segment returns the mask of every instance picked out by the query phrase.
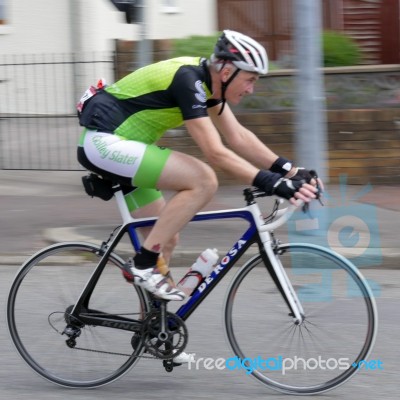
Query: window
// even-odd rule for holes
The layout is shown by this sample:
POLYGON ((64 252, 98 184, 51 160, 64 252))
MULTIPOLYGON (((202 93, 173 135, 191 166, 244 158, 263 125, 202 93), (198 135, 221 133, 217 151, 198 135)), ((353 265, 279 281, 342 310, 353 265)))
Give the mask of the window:
POLYGON ((7 34, 9 34, 12 30, 10 24, 9 1, 10 0, 0 0, 0 35, 7 34))
POLYGON ((0 0, 0 25, 4 25, 6 21, 5 14, 5 0, 0 0))
POLYGON ((164 13, 170 13, 168 14, 178 13, 181 11, 179 7, 178 6, 178 0, 161 0, 162 2, 162 7, 161 11, 164 13))

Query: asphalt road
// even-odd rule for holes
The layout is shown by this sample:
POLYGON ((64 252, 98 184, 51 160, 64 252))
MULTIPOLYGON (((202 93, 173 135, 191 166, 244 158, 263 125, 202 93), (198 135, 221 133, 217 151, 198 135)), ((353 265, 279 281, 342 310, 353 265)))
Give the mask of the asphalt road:
MULTIPOLYGON (((171 373, 167 373, 158 361, 142 360, 126 375, 115 383, 93 390, 74 390, 62 388, 49 383, 38 376, 25 364, 15 351, 9 338, 4 321, 0 328, 0 348, 2 364, 0 371, 0 400, 11 399, 15 400, 30 399, 54 400, 67 398, 72 399, 164 399, 168 398, 185 399, 235 399, 254 398, 287 399, 288 396, 270 391, 259 383, 246 375, 241 371, 194 369, 190 370, 184 366, 177 368, 171 373)), ((371 269, 363 271, 367 278, 375 281, 379 288, 377 300, 379 316, 379 329, 378 338, 370 358, 382 361, 383 369, 371 371, 363 370, 347 383, 332 391, 313 398, 336 399, 398 399, 398 359, 400 355, 398 340, 400 336, 399 316, 400 300, 400 271, 388 269, 384 270, 371 269)), ((228 275, 224 281, 205 301, 187 322, 190 333, 188 351, 196 353, 197 357, 222 357, 227 358, 233 356, 225 339, 222 327, 222 304, 226 287, 232 276, 228 275)), ((6 297, 17 267, 4 265, 0 269, 0 309, 5 310, 6 297)), ((252 305, 249 299, 248 309, 251 314, 252 305)))
MULTIPOLYGON (((240 371, 198 369, 192 370, 182 366, 167 374, 159 361, 141 360, 133 370, 113 384, 94 390, 68 390, 49 383, 36 375, 24 362, 15 351, 7 332, 5 314, 0 325, 0 348, 2 364, 0 371, 0 400, 47 399, 55 400, 68 398, 75 399, 159 399, 171 398, 182 399, 233 399, 256 398, 287 399, 288 396, 271 391, 240 371)), ((20 260, 46 244, 43 237, 43 229, 98 223, 113 224, 119 220, 115 206, 90 198, 83 193, 79 179, 82 174, 61 173, 55 174, 43 172, 36 174, 16 172, 2 176, 1 187, 3 196, 0 204, 2 237, 0 248, 3 260, 0 264, 0 308, 4 311, 8 292, 20 260), (18 260, 12 265, 4 261, 9 254, 18 256, 18 260), (17 186, 12 175, 18 176, 17 186)), ((366 277, 374 281, 378 292, 377 300, 379 316, 378 338, 370 359, 381 360, 384 370, 362 371, 340 388, 314 398, 335 399, 398 399, 398 361, 400 354, 398 339, 400 335, 400 272, 398 268, 397 258, 393 258, 392 269, 377 268, 362 270, 366 277)), ((229 358, 232 353, 224 336, 222 322, 222 305, 226 286, 232 277, 228 275, 221 284, 205 301, 187 322, 190 334, 188 349, 199 357, 229 358)), ((396 213, 380 208, 382 246, 398 249, 398 196, 385 196, 396 208, 396 213)), ((234 188, 224 191, 225 198, 218 197, 215 209, 224 208, 233 202, 234 188)), ((233 236, 221 249, 227 249, 237 237, 233 236)), ((254 312, 249 298, 248 313, 254 312)), ((200 237, 209 237, 202 231, 200 237)))

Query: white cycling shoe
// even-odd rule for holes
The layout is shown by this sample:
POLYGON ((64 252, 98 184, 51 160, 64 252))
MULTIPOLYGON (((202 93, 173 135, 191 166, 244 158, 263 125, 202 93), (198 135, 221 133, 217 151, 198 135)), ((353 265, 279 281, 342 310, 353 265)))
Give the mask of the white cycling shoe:
POLYGON ((195 353, 190 353, 182 352, 177 356, 173 358, 173 362, 177 364, 192 363, 194 363, 194 359, 195 353))
POLYGON ((129 268, 133 275, 135 284, 142 287, 156 296, 163 299, 167 300, 178 301, 182 301, 186 299, 186 294, 182 291, 175 287, 171 285, 171 280, 167 277, 161 274, 156 267, 152 267, 144 270, 135 268, 134 266, 130 266, 129 268))

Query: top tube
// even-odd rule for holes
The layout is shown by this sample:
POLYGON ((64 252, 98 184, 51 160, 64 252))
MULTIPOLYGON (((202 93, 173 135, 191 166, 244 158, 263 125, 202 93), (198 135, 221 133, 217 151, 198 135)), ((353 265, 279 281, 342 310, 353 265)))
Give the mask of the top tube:
MULTIPOLYGON (((289 204, 286 208, 278 209, 273 217, 273 221, 258 226, 261 232, 272 231, 285 224, 291 217, 296 209, 300 207, 304 204, 301 200, 298 200, 298 205, 289 204)), ((195 215, 203 215, 228 212, 231 213, 236 211, 237 212, 249 211, 253 216, 255 220, 259 214, 259 205, 254 197, 252 204, 248 204, 247 206, 233 209, 227 209, 205 212, 201 212, 195 215)), ((117 190, 115 193, 117 203, 122 219, 125 224, 137 221, 138 220, 132 217, 127 207, 122 190, 117 190)), ((277 198, 281 205, 284 201, 282 198, 277 198)), ((145 218, 146 220, 152 218, 145 218)))

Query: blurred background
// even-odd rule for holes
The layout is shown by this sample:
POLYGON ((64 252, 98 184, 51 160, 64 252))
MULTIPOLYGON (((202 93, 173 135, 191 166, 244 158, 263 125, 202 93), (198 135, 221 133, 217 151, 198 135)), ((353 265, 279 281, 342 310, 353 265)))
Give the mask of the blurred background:
MULTIPOLYGON (((238 30, 260 41, 266 48, 271 62, 269 75, 261 78, 254 94, 246 98, 235 109, 238 119, 252 130, 275 151, 308 167, 317 167, 328 182, 337 183, 341 175, 347 175, 349 184, 400 184, 400 27, 399 0, 201 0, 84 0, 0 0, 0 170, 39 170, 72 171, 81 169, 75 158, 76 144, 80 131, 75 112, 75 105, 83 92, 100 78, 112 82, 147 63, 181 55, 209 56, 219 33, 224 29, 238 30)), ((199 156, 192 140, 183 128, 166 133, 160 144, 199 156)), ((222 184, 231 184, 230 178, 219 173, 222 184)))
MULTIPOLYGON (((398 320, 399 300, 399 267, 400 154, 400 0, 27 0, 0 0, 0 224, 2 235, 0 243, 0 301, 5 303, 12 277, 26 257, 50 242, 75 240, 101 243, 120 220, 115 205, 86 196, 81 185, 82 169, 76 159, 76 145, 81 132, 75 107, 84 91, 103 77, 109 84, 147 63, 182 55, 210 57, 216 39, 223 29, 233 29, 253 37, 266 47, 270 61, 270 72, 258 81, 255 92, 234 109, 238 119, 276 152, 308 168, 317 168, 329 186, 324 201, 329 212, 328 216, 314 206, 310 215, 319 218, 319 228, 325 233, 320 238, 304 221, 306 214, 293 219, 283 237, 303 241, 325 240, 324 246, 342 244, 347 258, 354 248, 353 262, 358 262, 378 298, 380 331, 376 348, 371 358, 383 360, 385 372, 363 371, 354 382, 334 393, 339 398, 398 399, 398 386, 393 378, 398 367, 399 353, 392 344, 400 333, 398 320), (331 230, 323 228, 328 221, 334 223, 331 230)), ((180 394, 189 398, 205 398, 209 391, 216 398, 258 398, 262 395, 258 384, 250 385, 247 378, 216 379, 213 371, 192 372, 182 368, 174 380, 156 370, 157 383, 150 365, 144 363, 134 386, 130 376, 114 385, 95 392, 75 393, 76 398, 132 398, 132 387, 141 398, 162 399, 180 394)), ((5 333, 0 327, 0 342, 4 368, 0 369, 1 398, 22 399, 63 397, 23 368, 5 333)), ((190 350, 199 354, 226 356, 220 322, 223 287, 211 294, 197 318, 191 321, 190 350)), ((228 247, 242 227, 218 223, 212 226, 189 227, 182 233, 181 247, 175 251, 174 265, 187 267, 210 242, 210 238, 222 238, 228 247)), ((209 207, 213 209, 233 208, 241 204, 241 191, 229 177, 219 172, 222 188, 209 207)), ((185 128, 168 131, 159 144, 201 157, 185 128)), ((288 398, 274 394, 274 399, 288 398)))

